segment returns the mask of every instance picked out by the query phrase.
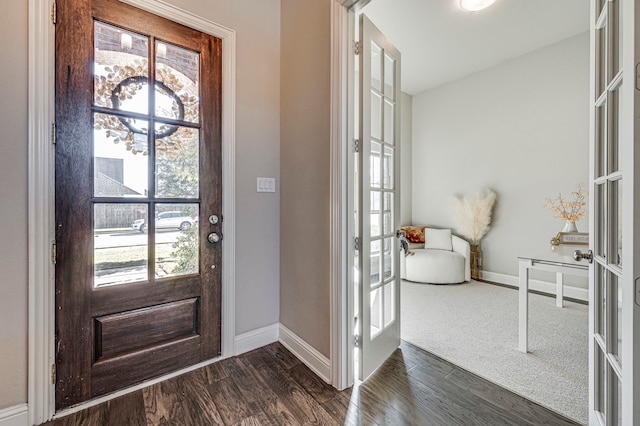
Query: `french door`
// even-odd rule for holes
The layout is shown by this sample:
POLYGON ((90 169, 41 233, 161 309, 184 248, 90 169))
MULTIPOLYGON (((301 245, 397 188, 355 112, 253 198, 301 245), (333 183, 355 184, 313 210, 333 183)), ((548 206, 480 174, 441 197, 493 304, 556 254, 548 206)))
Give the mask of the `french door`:
POLYGON ((592 266, 590 273, 590 390, 589 397, 590 425, 640 425, 640 338, 640 294, 638 284, 640 273, 640 180, 640 144, 640 102, 637 65, 640 60, 640 48, 638 26, 640 10, 635 0, 591 0, 592 87, 591 108, 590 215, 591 252, 592 266))
POLYGON ((221 40, 113 0, 57 0, 56 49, 56 178, 55 182, 56 270, 56 406, 57 410, 220 355, 221 311, 221 40))
POLYGON ((399 186, 400 155, 399 151, 400 137, 400 54, 368 19, 365 15, 360 15, 359 89, 360 99, 359 139, 361 147, 358 158, 359 229, 359 248, 357 262, 360 273, 359 298, 359 333, 361 345, 359 365, 359 376, 362 381, 382 364, 400 344, 400 292, 399 243, 395 233, 399 228, 400 191, 399 186))

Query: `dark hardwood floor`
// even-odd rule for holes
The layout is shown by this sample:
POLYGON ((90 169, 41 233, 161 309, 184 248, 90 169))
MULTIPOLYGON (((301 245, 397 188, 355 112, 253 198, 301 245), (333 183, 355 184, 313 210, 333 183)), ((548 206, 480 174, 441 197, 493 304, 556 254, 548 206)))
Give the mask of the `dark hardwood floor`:
POLYGON ((577 424, 534 403, 459 368, 414 346, 403 342, 401 346, 385 364, 365 382, 341 392, 326 384, 278 342, 242 355, 222 361, 45 424, 49 426, 88 425, 95 426, 160 425, 386 425, 572 425, 577 424))

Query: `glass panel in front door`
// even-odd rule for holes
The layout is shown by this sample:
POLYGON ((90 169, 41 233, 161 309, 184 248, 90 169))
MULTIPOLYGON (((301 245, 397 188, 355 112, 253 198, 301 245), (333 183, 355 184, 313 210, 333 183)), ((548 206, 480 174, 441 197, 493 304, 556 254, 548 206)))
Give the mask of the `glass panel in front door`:
POLYGON ((197 273, 199 262, 199 249, 198 229, 199 205, 195 203, 173 204, 163 204, 157 203, 155 214, 155 242, 156 246, 155 253, 155 277, 160 278, 197 273))
POLYGON ((200 122, 199 109, 199 57, 198 53, 162 42, 156 41, 156 85, 155 108, 157 117, 176 119, 196 123, 200 122))
MULTIPOLYGON (((197 198, 199 194, 199 130, 185 127, 177 127, 174 135, 156 139, 155 162, 155 189, 157 197, 168 198, 197 198), (179 140, 179 146, 174 146, 175 142, 179 140)), ((156 124, 156 134, 160 133, 164 125, 156 124)))
POLYGON ((146 94, 146 90, 139 82, 145 81, 148 77, 148 37, 144 36, 96 21, 94 27, 94 105, 107 108, 143 114, 148 114, 148 104, 139 94, 146 94), (141 102, 135 102, 132 97, 137 94, 136 100, 141 98, 141 102), (144 93, 139 92, 144 89, 144 93))
POLYGON ((93 140, 94 180, 94 287, 160 279, 199 273, 199 256, 198 219, 200 212, 199 176, 200 142, 200 53, 157 40, 153 43, 154 61, 149 60, 150 41, 148 37, 100 22, 94 21, 94 129, 93 140), (150 76, 155 76, 152 86, 154 97, 150 96, 150 76))
POLYGON ((145 218, 147 217, 147 205, 139 203, 94 203, 94 287, 100 287, 109 285, 143 281, 148 281, 148 242, 145 235, 135 233, 118 231, 121 222, 145 218))

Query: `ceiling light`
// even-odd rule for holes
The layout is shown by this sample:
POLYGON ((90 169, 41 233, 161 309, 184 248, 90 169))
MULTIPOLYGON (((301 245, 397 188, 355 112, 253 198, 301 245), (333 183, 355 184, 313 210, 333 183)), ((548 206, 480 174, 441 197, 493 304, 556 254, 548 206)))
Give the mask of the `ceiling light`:
POLYGON ((470 11, 478 11, 483 9, 489 6, 495 2, 495 0, 460 0, 460 7, 465 10, 470 11))

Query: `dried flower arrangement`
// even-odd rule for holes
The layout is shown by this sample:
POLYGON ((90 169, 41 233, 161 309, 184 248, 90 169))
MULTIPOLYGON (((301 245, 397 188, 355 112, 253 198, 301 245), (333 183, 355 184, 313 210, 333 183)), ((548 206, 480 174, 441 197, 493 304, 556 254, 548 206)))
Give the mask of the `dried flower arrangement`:
POLYGON ((492 212, 496 199, 496 193, 491 190, 486 190, 482 191, 477 191, 473 194, 464 196, 460 198, 455 198, 454 205, 455 218, 458 232, 463 236, 470 239, 472 245, 478 245, 482 237, 484 237, 490 228, 492 212))
POLYGON ((587 194, 587 191, 580 187, 578 191, 572 191, 573 200, 567 201, 560 192, 556 199, 546 198, 544 206, 550 209, 553 213, 555 218, 562 219, 569 222, 574 222, 579 220, 587 215, 585 207, 586 203, 585 199, 587 194))

